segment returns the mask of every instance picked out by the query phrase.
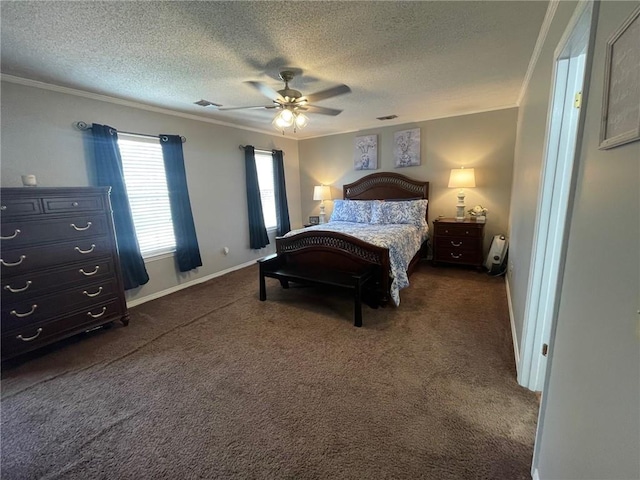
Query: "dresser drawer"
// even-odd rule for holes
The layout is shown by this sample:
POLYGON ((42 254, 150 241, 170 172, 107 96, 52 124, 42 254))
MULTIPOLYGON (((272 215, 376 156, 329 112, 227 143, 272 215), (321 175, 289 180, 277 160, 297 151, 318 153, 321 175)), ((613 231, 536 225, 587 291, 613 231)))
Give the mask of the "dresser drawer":
POLYGON ((26 221, 3 222, 1 226, 1 237, 3 249, 26 244, 37 244, 49 242, 106 235, 109 231, 108 218, 105 214, 95 213, 96 214, 73 215, 65 218, 47 219, 42 217, 36 220, 26 221))
POLYGON ((105 301, 87 308, 74 312, 67 316, 50 321, 37 324, 26 325, 21 328, 10 332, 3 330, 1 345, 3 358, 8 358, 32 350, 56 340, 64 338, 102 324, 119 319, 123 314, 121 303, 116 299, 105 301))
POLYGON ((79 285, 58 293, 19 300, 12 302, 4 301, 1 308, 1 324, 3 332, 21 328, 25 326, 43 322, 47 319, 63 315, 76 309, 85 307, 89 308, 117 295, 119 291, 116 277, 104 281, 83 285, 79 285))
POLYGON ((44 213, 63 213, 94 210, 98 211, 106 209, 101 195, 80 195, 72 196, 66 196, 43 198, 44 213))
POLYGON ((43 212, 42 203, 40 198, 22 198, 8 197, 4 195, 0 201, 0 210, 3 222, 9 217, 20 215, 25 215, 38 214, 43 212))
POLYGON ((2 278, 2 303, 19 301, 24 298, 32 298, 36 295, 42 295, 68 288, 74 285, 82 285, 103 280, 116 274, 112 258, 98 259, 92 262, 79 263, 56 269, 44 270, 6 279, 2 278))
POLYGON ((435 235, 442 236, 467 237, 482 237, 483 233, 482 228, 475 225, 463 224, 453 224, 449 223, 445 224, 440 224, 434 221, 435 235))
POLYGON ((65 265, 72 262, 95 262, 95 258, 108 256, 112 254, 113 245, 108 237, 91 237, 70 242, 66 242, 54 245, 6 249, 2 249, 1 270, 3 279, 32 272, 36 269, 40 269, 60 265, 65 265))

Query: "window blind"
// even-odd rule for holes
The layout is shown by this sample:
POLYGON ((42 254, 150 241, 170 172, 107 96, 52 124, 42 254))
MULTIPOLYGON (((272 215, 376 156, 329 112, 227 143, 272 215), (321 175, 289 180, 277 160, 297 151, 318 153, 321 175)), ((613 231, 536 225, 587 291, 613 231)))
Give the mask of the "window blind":
POLYGON ((151 138, 137 137, 119 133, 118 143, 122 158, 126 186, 137 236, 142 254, 145 258, 170 252, 175 251, 175 239, 171 214, 162 150, 158 138, 151 138))
POLYGON ((274 187, 274 179, 273 160, 271 152, 267 153, 261 153, 256 150, 255 156, 258 179, 263 210, 263 215, 266 229, 275 229, 277 226, 276 209, 274 187))

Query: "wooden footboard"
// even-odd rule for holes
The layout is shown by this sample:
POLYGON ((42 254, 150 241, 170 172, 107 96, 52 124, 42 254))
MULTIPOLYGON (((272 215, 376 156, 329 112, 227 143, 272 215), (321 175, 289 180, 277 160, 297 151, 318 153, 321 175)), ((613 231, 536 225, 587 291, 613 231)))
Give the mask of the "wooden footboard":
POLYGON ((366 270, 374 268, 374 282, 370 282, 374 287, 379 303, 384 304, 388 301, 389 289, 389 277, 390 265, 388 249, 370 244, 351 236, 334 232, 310 230, 288 237, 276 237, 276 252, 278 257, 289 266, 295 267, 298 271, 323 269, 357 275, 366 270))

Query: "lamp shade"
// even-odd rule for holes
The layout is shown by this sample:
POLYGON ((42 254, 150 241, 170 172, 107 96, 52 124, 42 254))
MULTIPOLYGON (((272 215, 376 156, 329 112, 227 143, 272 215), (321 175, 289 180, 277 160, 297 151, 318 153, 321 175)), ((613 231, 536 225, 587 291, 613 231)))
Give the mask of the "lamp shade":
POLYGON ((331 196, 330 186, 321 185, 319 186, 314 186, 313 200, 322 200, 320 201, 328 200, 332 197, 331 196))
POLYGON ((472 188, 476 186, 475 179, 475 173, 473 168, 468 168, 452 169, 450 175, 448 187, 451 188, 472 188))

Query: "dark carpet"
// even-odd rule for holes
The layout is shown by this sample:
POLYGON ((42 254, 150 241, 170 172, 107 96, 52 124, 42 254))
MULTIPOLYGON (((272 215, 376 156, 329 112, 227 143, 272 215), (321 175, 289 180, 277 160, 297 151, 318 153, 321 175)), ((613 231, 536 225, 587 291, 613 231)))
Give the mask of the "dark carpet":
POLYGON ((216 478, 365 479, 529 479, 537 412, 536 396, 516 384, 504 280, 468 270, 432 267, 425 262, 411 278, 411 286, 401 292, 402 303, 399 308, 363 309, 363 328, 353 328, 352 303, 348 295, 311 288, 282 289, 276 280, 267 279, 267 302, 258 301, 257 267, 244 269, 131 309, 131 325, 90 332, 2 366, 2 479, 212 479, 216 478))

